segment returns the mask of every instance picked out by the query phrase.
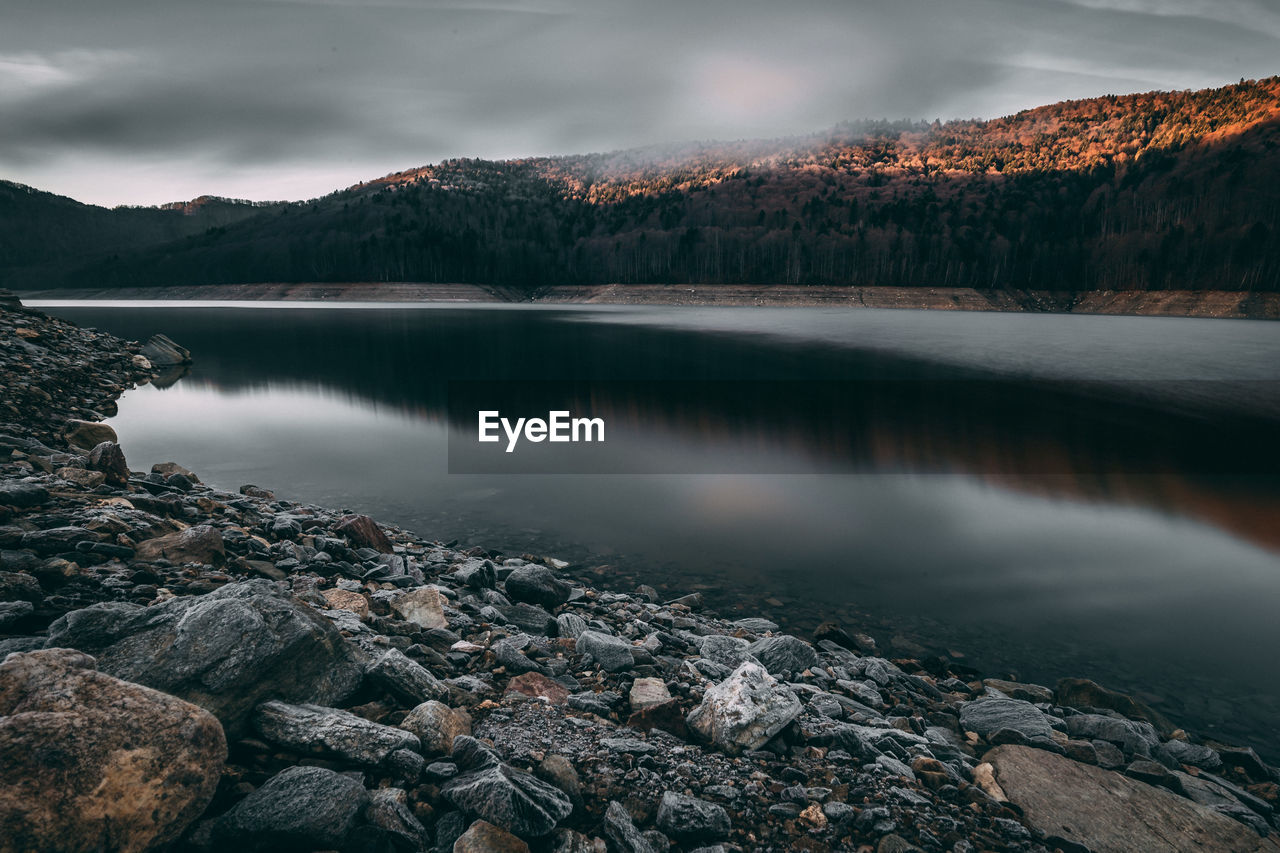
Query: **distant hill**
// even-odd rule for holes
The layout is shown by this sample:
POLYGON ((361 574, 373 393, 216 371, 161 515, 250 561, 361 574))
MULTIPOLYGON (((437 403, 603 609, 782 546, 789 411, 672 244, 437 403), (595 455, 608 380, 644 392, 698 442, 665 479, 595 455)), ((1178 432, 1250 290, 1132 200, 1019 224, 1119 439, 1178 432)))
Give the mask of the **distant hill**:
POLYGON ((1280 77, 1197 92, 1160 92, 1065 102, 994 120, 939 123, 856 122, 805 138, 686 145, 590 155, 505 161, 453 160, 383 177, 310 202, 265 206, 215 200, 189 209, 102 210, 11 185, 0 186, 0 285, 23 287, 362 281, 472 282, 525 287, 613 282, 838 284, 1079 290, 1180 289, 1280 291, 1280 77))
POLYGON ((208 197, 156 207, 124 207, 109 209, 85 204, 19 184, 0 180, 0 284, 16 287, 51 286, 120 255, 171 242, 275 209, 277 205, 208 197))

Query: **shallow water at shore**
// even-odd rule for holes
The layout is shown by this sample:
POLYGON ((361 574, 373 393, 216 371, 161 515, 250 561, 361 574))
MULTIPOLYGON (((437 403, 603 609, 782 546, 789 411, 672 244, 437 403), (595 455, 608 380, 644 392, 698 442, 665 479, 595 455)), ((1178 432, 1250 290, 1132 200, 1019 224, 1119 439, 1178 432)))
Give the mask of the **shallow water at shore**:
MULTIPOLYGON (((346 309, 111 306, 50 307, 48 311, 134 339, 162 331, 194 351, 193 371, 168 388, 145 387, 125 394, 113 423, 135 469, 172 458, 223 488, 253 481, 291 499, 350 507, 428 535, 508 550, 555 552, 588 568, 609 564, 598 582, 703 589, 716 606, 806 627, 831 616, 935 653, 956 650, 990 674, 1013 671, 1026 680, 1080 675, 1151 698, 1172 717, 1209 734, 1273 745, 1280 714, 1272 651, 1280 641, 1273 614, 1280 599, 1280 490, 1275 476, 1198 470, 1194 459, 1154 457, 1137 471, 1120 464, 1134 444, 1098 449, 1124 426, 1195 436, 1202 406, 1268 416, 1277 402, 1272 381, 1280 378, 1280 325, 1232 321, 787 309, 724 310, 485 308, 346 309), (449 417, 446 382, 461 379, 906 380, 948 383, 995 376, 1110 381, 1142 403, 1070 397, 1072 419, 1035 419, 1035 432, 1011 428, 1007 415, 974 403, 963 416, 930 400, 894 411, 875 453, 850 456, 810 427, 826 406, 788 399, 782 425, 762 415, 735 424, 715 399, 635 399, 626 424, 649 441, 632 445, 667 467, 718 473, 633 475, 449 474, 447 444, 469 426, 449 417), (786 474, 732 474, 764 455, 786 474)), ((1054 400, 1034 398, 1025 407, 1036 412, 1054 400)))

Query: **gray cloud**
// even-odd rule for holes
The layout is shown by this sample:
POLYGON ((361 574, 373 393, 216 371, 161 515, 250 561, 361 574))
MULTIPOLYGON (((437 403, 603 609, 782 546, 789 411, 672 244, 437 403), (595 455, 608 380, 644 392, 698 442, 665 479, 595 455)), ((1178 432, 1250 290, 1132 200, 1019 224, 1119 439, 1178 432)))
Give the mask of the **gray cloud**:
POLYGON ((803 133, 855 117, 989 117, 1064 98, 1149 89, 1209 86, 1279 72, 1280 16, 1265 0, 774 0, 485 0, 475 3, 399 0, 118 0, 99 9, 66 0, 2 0, 6 25, 0 43, 0 175, 99 203, 154 202, 209 192, 248 197, 316 195, 348 183, 451 156, 505 157, 609 149, 671 141, 803 133))

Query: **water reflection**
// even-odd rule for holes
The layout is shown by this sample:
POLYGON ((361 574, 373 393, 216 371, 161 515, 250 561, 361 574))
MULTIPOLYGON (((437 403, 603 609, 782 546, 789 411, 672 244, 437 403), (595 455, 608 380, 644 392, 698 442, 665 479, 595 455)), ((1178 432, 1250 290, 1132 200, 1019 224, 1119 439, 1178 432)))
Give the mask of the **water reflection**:
POLYGON ((802 629, 831 616, 904 633, 936 650, 962 649, 984 668, 1011 668, 1027 679, 1082 674, 1146 695, 1170 714, 1202 729, 1271 744, 1280 715, 1280 690, 1268 676, 1280 630, 1273 617, 1280 595, 1280 511, 1273 411, 1280 327, 1205 320, 1175 325, 1120 318, 935 315, 926 321, 911 312, 720 312, 690 323, 688 312, 607 312, 548 310, 344 311, 218 310, 58 310, 58 314, 137 339, 162 330, 196 354, 192 373, 169 388, 130 391, 114 421, 134 466, 175 458, 226 488, 256 481, 288 497, 363 510, 431 535, 520 551, 551 552, 675 590, 701 587, 723 609, 764 610, 802 629), (447 448, 475 425, 448 410, 450 380, 568 380, 629 437, 630 462, 656 475, 449 474, 447 448), (1046 376, 1045 342, 1059 347, 1050 382, 1019 382, 1018 375, 1046 376))

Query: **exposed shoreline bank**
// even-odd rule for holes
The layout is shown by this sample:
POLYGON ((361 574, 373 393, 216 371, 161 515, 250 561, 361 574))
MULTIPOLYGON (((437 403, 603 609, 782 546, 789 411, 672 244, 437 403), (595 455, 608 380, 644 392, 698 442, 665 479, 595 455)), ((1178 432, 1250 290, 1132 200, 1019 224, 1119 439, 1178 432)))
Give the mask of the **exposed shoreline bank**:
MULTIPOLYGON (((666 601, 644 585, 627 594, 594 589, 554 557, 461 550, 351 513, 279 500, 262 487, 220 492, 172 462, 130 472, 116 435, 99 421, 125 386, 153 375, 136 346, 29 311, 0 307, 0 373, 9 391, 0 423, 0 657, 0 697, 21 680, 22 706, 0 708, 0 715, 67 714, 55 697, 73 683, 82 708, 120 693, 159 716, 171 714, 225 734, 224 750, 155 741, 183 771, 181 782, 105 761, 58 785, 85 796, 107 790, 149 807, 148 794, 163 789, 172 813, 162 822, 118 808, 105 825, 63 814, 43 831, 141 833, 197 850, 289 844, 345 850, 563 851, 868 850, 884 851, 1075 850, 1122 836, 1136 849, 1280 850, 1272 834, 1280 775, 1247 749, 1198 741, 1135 700, 1075 678, 1050 687, 987 679, 953 660, 886 659, 856 626, 823 626, 811 641, 784 634, 767 618, 721 619, 694 594, 666 601)), ((14 829, 0 847, 75 847, 73 835, 31 836, 29 816, 67 792, 40 790, 40 731, 0 724, 0 755, 25 758, 0 764, 0 825, 14 829)), ((89 729, 109 742, 118 722, 105 715, 89 729)), ((146 733, 121 735, 130 751, 146 733)))
POLYGON ((978 290, 970 288, 847 287, 776 285, 630 285, 556 286, 531 291, 485 285, 413 283, 306 283, 302 284, 259 284, 25 291, 21 296, 28 301, 69 300, 200 300, 466 303, 719 306, 880 308, 1256 319, 1280 319, 1280 293, 1252 293, 1236 291, 1118 291, 1075 293, 1013 290, 978 290))

